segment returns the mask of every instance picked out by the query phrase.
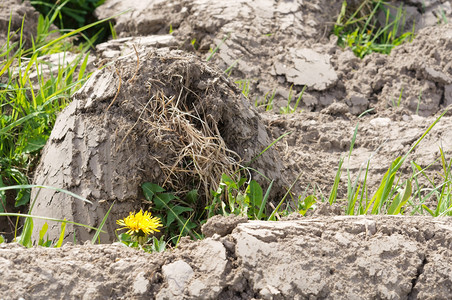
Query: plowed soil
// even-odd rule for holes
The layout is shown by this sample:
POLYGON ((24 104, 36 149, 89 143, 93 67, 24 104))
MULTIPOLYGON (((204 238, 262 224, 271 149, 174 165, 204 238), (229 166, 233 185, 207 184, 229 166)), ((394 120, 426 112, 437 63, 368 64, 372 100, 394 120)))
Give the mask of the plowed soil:
MULTIPOLYGON (((243 159, 248 160, 276 139, 289 132, 256 164, 256 169, 277 182, 270 202, 279 203, 280 193, 299 177, 292 191, 296 196, 315 191, 328 197, 341 158, 345 158, 343 167, 354 178, 369 161, 367 185, 372 195, 393 160, 405 154, 444 110, 452 106, 452 25, 442 23, 452 15, 451 0, 407 0, 394 2, 394 6, 405 5, 408 25, 416 23, 416 35, 413 41, 397 47, 388 55, 374 53, 361 60, 349 49, 341 49, 331 31, 343 2, 339 0, 249 0, 215 1, 210 0, 134 1, 108 0, 96 12, 100 19, 131 8, 114 20, 119 39, 96 46, 97 66, 108 66, 95 74, 60 115, 36 173, 35 183, 58 186, 80 193, 94 202, 93 206, 75 203, 54 192, 41 193, 36 201, 37 214, 70 218, 97 227, 111 202, 118 201, 115 218, 142 205, 138 186, 145 181, 165 182, 162 178, 171 177, 157 161, 183 167, 169 153, 180 152, 175 128, 168 129, 160 140, 139 121, 145 112, 148 123, 159 124, 154 112, 147 110, 147 103, 159 95, 149 92, 148 82, 159 86, 164 104, 177 100, 180 119, 196 109, 200 121, 186 120, 207 141, 213 139, 226 158, 217 163, 232 168, 243 159), (281 115, 280 109, 286 105, 292 89, 295 100, 306 85, 306 90, 296 112, 281 115), (356 127, 357 135, 353 151, 348 159, 351 141, 356 127), (274 98, 271 108, 264 103, 272 94, 274 98), (209 119, 209 131, 202 126, 209 119)), ((310 218, 295 214, 280 222, 248 221, 242 218, 213 217, 203 228, 206 239, 194 242, 184 238, 178 248, 164 253, 148 254, 118 245, 66 245, 59 249, 35 248, 27 249, 15 244, 0 244, 0 299, 290 299, 449 299, 452 294, 451 263, 451 219, 435 219, 407 210, 404 216, 333 216, 343 212, 343 207, 319 205, 310 218)), ((425 174, 435 182, 441 180, 440 148, 449 160, 452 149, 452 116, 448 112, 410 155, 401 169, 401 180, 411 177, 413 162, 426 169, 425 174)), ((347 174, 344 170, 338 198, 345 198, 347 174)), ((113 220, 107 226, 106 242, 114 240, 114 224, 113 220)), ((78 241, 89 240, 93 233, 78 233, 78 241)), ((58 227, 48 230, 53 237, 58 236, 58 227)), ((252 174, 264 185, 265 177, 252 174)))

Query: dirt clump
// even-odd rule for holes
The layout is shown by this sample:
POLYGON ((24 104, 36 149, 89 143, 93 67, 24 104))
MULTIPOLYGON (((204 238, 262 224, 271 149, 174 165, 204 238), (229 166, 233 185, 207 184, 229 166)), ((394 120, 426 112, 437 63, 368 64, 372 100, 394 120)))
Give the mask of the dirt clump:
POLYGON ((9 42, 11 46, 14 43, 19 43, 21 36, 21 28, 23 20, 24 24, 22 38, 26 49, 31 48, 32 44, 32 39, 36 39, 37 34, 36 30, 38 22, 39 13, 32 7, 29 1, 13 0, 3 0, 0 4, 0 45, 5 45, 3 51, 6 50, 6 43, 8 36, 8 28, 11 21, 10 33, 10 38, 9 42))
POLYGON ((241 217, 233 215, 227 216, 229 217, 224 217, 220 215, 216 215, 208 219, 206 223, 202 227, 202 232, 205 237, 211 237, 215 234, 222 236, 224 236, 231 233, 232 231, 238 224, 247 222, 249 218, 245 217, 241 217))
MULTIPOLYGON (((95 73, 74 97, 72 102, 59 116, 51 136, 43 152, 41 162, 36 171, 35 183, 64 188, 93 201, 93 205, 73 200, 53 190, 34 190, 32 198, 37 197, 33 212, 37 215, 70 219, 84 224, 99 225, 112 202, 116 201, 105 228, 108 233, 103 241, 114 240, 115 220, 123 217, 143 204, 140 186, 145 182, 151 182, 182 195, 194 188, 200 189, 199 206, 206 205, 210 190, 219 183, 222 173, 233 174, 244 163, 249 162, 270 144, 266 129, 255 111, 239 91, 217 71, 200 62, 198 58, 180 51, 161 49, 144 51, 121 58, 113 65, 95 73)), ((270 149, 251 165, 271 178, 281 178, 276 151, 270 149)), ((80 241, 88 240, 90 235, 77 230, 76 239, 80 241)), ((54 227, 49 234, 54 237, 59 229, 54 227)))
POLYGON ((59 298, 100 299, 120 297, 139 299, 143 299, 143 289, 148 293, 152 293, 158 290, 161 285, 160 267, 164 262, 164 255, 152 255, 121 245, 111 245, 107 247, 96 245, 73 246, 69 243, 59 249, 38 247, 27 249, 17 244, 0 244, 0 260, 3 266, 0 271, 2 277, 0 298, 7 299, 31 298, 35 299, 46 298, 59 298), (20 281, 24 285, 17 285, 20 281))
POLYGON ((101 66, 108 63, 113 59, 123 56, 125 56, 136 53, 134 47, 139 51, 151 48, 169 48, 173 49, 177 48, 177 43, 175 38, 171 35, 153 35, 155 36, 131 37, 120 38, 112 40, 96 45, 96 56, 98 57, 99 61, 98 65, 101 66))

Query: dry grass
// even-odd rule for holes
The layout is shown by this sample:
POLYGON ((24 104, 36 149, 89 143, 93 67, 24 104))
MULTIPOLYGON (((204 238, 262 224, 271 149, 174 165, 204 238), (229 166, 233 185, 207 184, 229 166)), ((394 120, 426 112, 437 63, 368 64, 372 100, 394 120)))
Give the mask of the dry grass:
POLYGON ((193 184, 197 185, 202 195, 209 196, 211 188, 216 188, 223 173, 231 175, 239 169, 239 155, 228 149, 218 130, 216 122, 202 119, 196 111, 189 111, 183 101, 181 92, 178 97, 168 97, 160 91, 146 103, 142 110, 147 112, 140 115, 138 122, 144 123, 148 135, 161 146, 165 146, 168 153, 163 159, 157 156, 153 157, 165 175, 163 186, 185 195, 193 184))

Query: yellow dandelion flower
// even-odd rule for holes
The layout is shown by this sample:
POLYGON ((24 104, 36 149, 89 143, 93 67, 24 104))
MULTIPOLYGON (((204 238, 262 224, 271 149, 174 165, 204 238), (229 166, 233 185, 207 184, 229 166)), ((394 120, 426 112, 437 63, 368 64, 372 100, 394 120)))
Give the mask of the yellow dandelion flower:
POLYGON ((117 230, 128 229, 127 234, 142 235, 140 234, 148 235, 154 232, 159 232, 158 227, 162 227, 161 220, 157 217, 152 217, 150 212, 147 211, 143 213, 142 209, 136 214, 131 212, 125 219, 117 220, 117 224, 124 227, 122 227, 117 230))

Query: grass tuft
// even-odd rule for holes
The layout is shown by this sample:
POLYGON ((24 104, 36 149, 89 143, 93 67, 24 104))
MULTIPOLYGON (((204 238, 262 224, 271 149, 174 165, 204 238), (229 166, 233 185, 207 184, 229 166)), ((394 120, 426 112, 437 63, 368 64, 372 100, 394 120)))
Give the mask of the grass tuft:
POLYGON ((410 41, 414 38, 415 25, 407 31, 405 27, 406 21, 406 11, 402 4, 398 7, 395 6, 382 0, 362 0, 357 7, 350 5, 344 0, 332 33, 338 37, 338 45, 344 48, 349 47, 354 52, 357 57, 362 58, 374 52, 386 54, 390 54, 391 50, 405 42, 410 41), (384 22, 379 20, 379 16, 384 18, 384 22))
MULTIPOLYGON (((93 42, 75 47, 67 40, 96 25, 100 24, 108 19, 103 20, 60 35, 51 28, 51 24, 61 12, 66 2, 54 8, 49 16, 40 16, 35 39, 32 39, 32 48, 25 48, 23 25, 18 33, 20 37, 18 43, 11 43, 9 37, 13 34, 10 19, 7 43, 0 48, 0 75, 2 79, 0 87, 0 187, 15 185, 27 185, 38 160, 40 150, 44 147, 54 125, 58 113, 68 104, 73 93, 80 88, 90 75, 86 72, 89 59, 89 49, 93 42)), ((30 200, 30 190, 25 188, 18 191, 15 197, 14 206, 26 205, 30 200)), ((4 212, 7 206, 7 201, 5 192, 0 192, 0 212, 4 212)))

